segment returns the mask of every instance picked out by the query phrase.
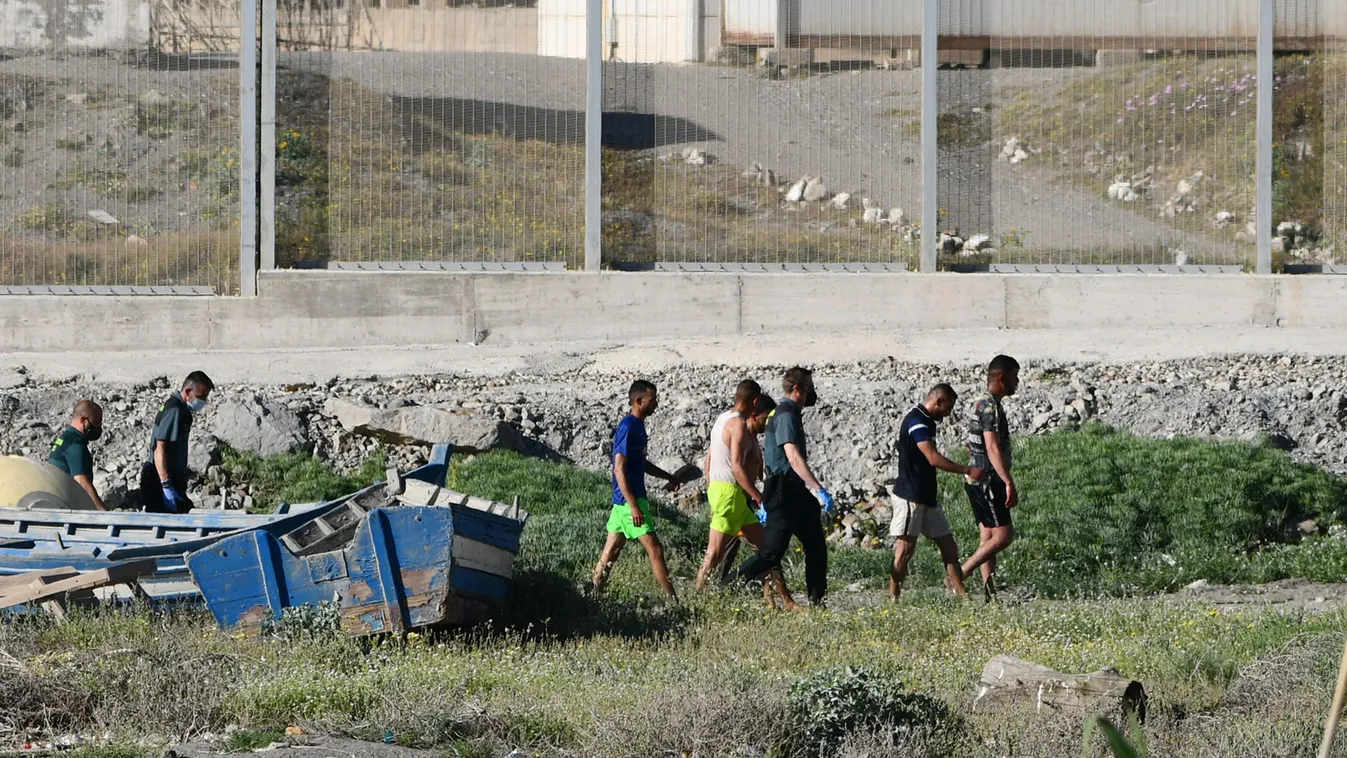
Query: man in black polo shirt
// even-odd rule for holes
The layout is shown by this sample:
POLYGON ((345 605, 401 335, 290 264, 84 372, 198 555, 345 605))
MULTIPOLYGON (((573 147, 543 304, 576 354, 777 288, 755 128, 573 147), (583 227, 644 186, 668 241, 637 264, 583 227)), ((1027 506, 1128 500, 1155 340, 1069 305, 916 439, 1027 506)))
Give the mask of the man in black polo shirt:
POLYGON ((783 381, 784 398, 779 402, 768 423, 763 443, 764 460, 767 476, 763 490, 763 506, 767 515, 762 549, 742 565, 738 573, 742 580, 756 580, 779 568, 793 535, 800 540, 805 556, 806 582, 811 603, 817 606, 822 603, 827 583, 827 546, 820 511, 831 512, 834 508, 833 497, 818 482, 810 470, 801 414, 803 409, 815 405, 817 398, 811 371, 796 366, 786 372, 783 381))
POLYGON ((946 570, 946 586, 961 597, 967 597, 956 544, 946 517, 938 502, 937 469, 963 475, 979 482, 986 477, 980 469, 960 465, 942 455, 935 444, 937 423, 953 411, 958 396, 950 385, 942 383, 932 388, 923 402, 908 413, 901 423, 899 438, 899 474, 892 486, 891 503, 893 510, 890 533, 896 540, 890 580, 890 600, 898 601, 919 536, 924 536, 938 544, 946 570))
POLYGON ((93 459, 87 443, 99 440, 102 434, 102 408, 91 400, 81 400, 75 406, 69 423, 52 445, 48 463, 72 477, 88 494, 97 510, 108 510, 93 482, 93 459))
POLYGON ((214 386, 205 373, 197 371, 188 375, 180 391, 170 395, 157 411, 141 476, 141 491, 145 512, 187 513, 193 505, 186 495, 188 479, 189 438, 194 414, 203 409, 214 386))

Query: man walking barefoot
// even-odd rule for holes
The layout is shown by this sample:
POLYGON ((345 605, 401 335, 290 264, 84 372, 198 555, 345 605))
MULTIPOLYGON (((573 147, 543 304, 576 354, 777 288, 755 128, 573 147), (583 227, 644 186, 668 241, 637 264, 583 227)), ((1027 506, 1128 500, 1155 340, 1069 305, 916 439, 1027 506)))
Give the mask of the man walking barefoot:
POLYGON ((605 588, 608 576, 627 540, 637 540, 646 549, 654 575, 668 598, 676 598, 675 591, 669 578, 662 545, 654 531, 644 478, 649 475, 669 482, 669 491, 677 488, 674 477, 646 460, 648 439, 644 421, 658 408, 657 388, 648 381, 636 380, 629 389, 630 412, 619 424, 615 432, 612 451, 613 488, 611 509, 607 525, 607 540, 592 578, 594 594, 601 594, 605 588))
POLYGON ((981 470, 953 462, 940 453, 936 445, 936 426, 953 411, 958 396, 950 385, 942 383, 933 387, 923 402, 908 413, 901 423, 899 438, 899 473, 893 484, 891 500, 893 511, 890 532, 896 540, 890 579, 890 599, 898 601, 919 536, 924 536, 938 544, 946 571, 946 586, 962 598, 967 596, 955 541, 945 514, 938 503, 937 469, 963 475, 974 481, 982 481, 985 477, 981 470))
POLYGON ((989 600, 995 598, 995 578, 998 554, 1010 546, 1014 538, 1011 511, 1018 504, 1019 496, 1011 471, 1012 466, 1011 441, 1006 417, 1001 404, 1002 399, 1014 395, 1019 385, 1019 363, 1011 356, 997 355, 989 365, 987 375, 987 392, 976 401, 970 423, 968 441, 971 466, 990 473, 986 481, 980 483, 965 479, 965 486, 975 518, 980 526, 980 545, 962 567, 965 577, 980 567, 984 585, 984 596, 989 600))

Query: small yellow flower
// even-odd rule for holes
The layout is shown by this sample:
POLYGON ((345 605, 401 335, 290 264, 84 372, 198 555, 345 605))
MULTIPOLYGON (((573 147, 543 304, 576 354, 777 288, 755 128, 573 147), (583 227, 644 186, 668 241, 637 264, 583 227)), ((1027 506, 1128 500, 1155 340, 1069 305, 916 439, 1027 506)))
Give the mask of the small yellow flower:
POLYGON ((288 143, 284 140, 279 143, 278 147, 281 149, 286 149, 288 143))

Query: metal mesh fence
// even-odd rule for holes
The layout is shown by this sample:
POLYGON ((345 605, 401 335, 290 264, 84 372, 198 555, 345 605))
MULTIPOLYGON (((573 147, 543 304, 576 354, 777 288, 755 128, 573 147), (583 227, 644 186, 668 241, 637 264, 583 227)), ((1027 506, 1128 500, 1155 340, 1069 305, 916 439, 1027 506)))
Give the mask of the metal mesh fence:
POLYGON ((608 4, 604 27, 604 257, 610 264, 691 263, 875 263, 916 268, 920 211, 920 74, 912 66, 921 24, 920 3, 786 2, 763 0, 667 2, 616 0, 608 4))
POLYGON ((281 7, 277 119, 277 262, 282 266, 341 263, 430 264, 471 261, 568 263, 578 267, 583 260, 584 184, 584 3, 514 4, 521 7, 486 7, 456 3, 358 2, 348 7, 339 0, 324 19, 314 19, 313 2, 288 13, 281 7))
POLYGON ((1063 267, 1207 265, 1252 266, 1257 242, 1251 227, 1256 196, 1256 29, 1245 24, 1258 16, 1256 1, 1188 0, 1166 4, 1101 3, 1090 0, 986 0, 981 14, 969 13, 941 22, 951 48, 989 34, 987 69, 955 73, 941 81, 942 180, 942 206, 948 208, 948 224, 965 243, 945 246, 942 263, 1063 267))
MULTIPOLYGON (((940 0, 938 212, 941 268, 962 270, 1032 266, 1055 271, 1138 265, 1251 268, 1256 251, 1256 98, 1260 86, 1275 86, 1273 176, 1276 263, 1337 266, 1347 251, 1347 19, 1341 0, 1277 0, 1275 83, 1257 81, 1258 0, 1101 3, 1097 0, 940 0)), ((603 252, 606 265, 865 263, 916 269, 922 212, 920 0, 608 0, 603 14, 603 252)), ((278 265, 540 262, 580 267, 584 254, 586 0, 276 0, 279 53, 274 209, 278 265)), ((238 0, 93 0, 0 29, 0 149, 0 285, 199 287, 230 294, 239 288, 238 0)))
POLYGON ((1347 18, 1326 36, 1324 53, 1323 136, 1322 144, 1324 173, 1323 186, 1324 197, 1323 236, 1319 257, 1319 262, 1340 265, 1347 264, 1347 18))
POLYGON ((10 14, 0 32, 0 44, 9 54, 0 58, 0 286, 105 287, 171 287, 229 294, 238 290, 238 102, 237 9, 225 9, 214 20, 196 19, 197 36, 175 22, 171 9, 134 0, 96 0, 69 6, 64 12, 10 14))
MULTIPOLYGON (((1325 4, 1325 8, 1336 8, 1336 12, 1323 12, 1323 35, 1320 53, 1321 61, 1320 73, 1323 78, 1323 126, 1319 140, 1315 140, 1308 148, 1318 150, 1323 168, 1323 211, 1315 244, 1308 253, 1313 264, 1342 266, 1347 263, 1347 7, 1336 0, 1334 4, 1325 4)), ((1308 95, 1313 97, 1313 88, 1308 88, 1308 95)), ((1300 148, 1296 146, 1296 157, 1300 157, 1300 148)))

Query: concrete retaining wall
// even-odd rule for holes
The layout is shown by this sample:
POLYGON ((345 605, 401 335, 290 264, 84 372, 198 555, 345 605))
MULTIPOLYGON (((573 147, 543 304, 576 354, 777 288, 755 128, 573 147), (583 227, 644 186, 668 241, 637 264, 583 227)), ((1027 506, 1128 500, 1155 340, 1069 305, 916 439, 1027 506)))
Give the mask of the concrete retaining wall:
POLYGON ((160 346, 219 350, 368 347, 466 343, 557 342, 792 334, 800 335, 953 328, 1064 329, 1119 327, 1347 327, 1347 277, 1168 276, 1158 275, 1077 276, 914 274, 486 274, 277 272, 262 275, 258 298, 86 297, 22 296, 0 297, 0 349, 19 352, 142 350, 160 346))

